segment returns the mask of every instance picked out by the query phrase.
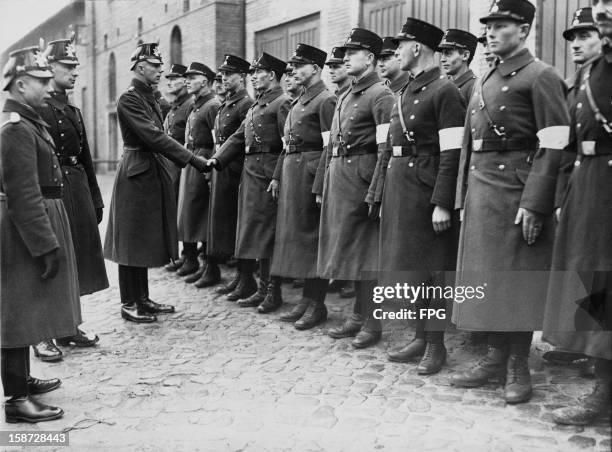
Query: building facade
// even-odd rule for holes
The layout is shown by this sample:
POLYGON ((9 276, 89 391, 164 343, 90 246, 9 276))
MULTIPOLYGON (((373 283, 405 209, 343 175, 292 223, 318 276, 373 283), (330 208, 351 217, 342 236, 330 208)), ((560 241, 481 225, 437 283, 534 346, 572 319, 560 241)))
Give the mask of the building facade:
MULTIPOLYGON (((420 18, 443 28, 462 28, 478 35, 483 29, 478 19, 488 11, 491 0, 163 0, 116 0, 90 1, 76 0, 10 47, 16 48, 38 42, 40 35, 49 40, 68 37, 73 30, 77 33, 77 50, 81 61, 80 76, 73 97, 75 104, 82 108, 87 125, 92 149, 100 171, 112 169, 121 154, 122 144, 117 122, 116 99, 131 84, 130 57, 138 42, 159 41, 167 71, 171 63, 188 64, 192 61, 201 61, 215 69, 222 62, 224 53, 232 53, 252 60, 263 50, 283 59, 288 58, 299 41, 328 50, 342 43, 352 27, 359 26, 373 30, 383 36, 395 35, 409 16, 420 18)), ((555 66, 564 77, 576 70, 569 55, 569 49, 561 34, 570 21, 575 8, 589 5, 589 0, 532 0, 539 8, 528 44, 538 57, 555 66)), ((471 65, 478 74, 486 67, 478 53, 471 65)), ((163 76, 160 88, 163 93, 165 88, 163 76)))

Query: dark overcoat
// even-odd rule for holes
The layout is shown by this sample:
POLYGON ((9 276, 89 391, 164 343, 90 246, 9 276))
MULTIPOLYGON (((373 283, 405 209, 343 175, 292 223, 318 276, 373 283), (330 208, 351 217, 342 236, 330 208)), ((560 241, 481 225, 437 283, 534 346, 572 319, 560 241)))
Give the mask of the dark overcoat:
MULTIPOLYGON (((194 96, 186 92, 179 96, 172 102, 170 110, 164 120, 164 132, 180 143, 184 145, 185 135, 185 131, 187 118, 191 110, 194 100, 194 96)), ((178 199, 179 184, 181 168, 173 164, 169 164, 169 169, 172 176, 177 197, 178 199)))
POLYGON ((49 339, 75 335, 81 320, 76 263, 68 219, 62 200, 62 175, 55 151, 53 140, 46 129, 47 125, 34 110, 10 98, 5 104, 0 139, 0 203, 0 282, 1 348, 25 347, 49 339), (38 258, 54 250, 58 250, 59 268, 57 275, 53 279, 43 280, 41 276, 43 269, 38 258))
MULTIPOLYGON (((551 276, 544 320, 543 338, 563 349, 583 353, 597 358, 612 359, 612 326, 609 322, 611 317, 612 269, 612 135, 608 134, 596 119, 584 89, 580 88, 586 83, 583 79, 586 67, 579 71, 578 84, 570 101, 570 144, 567 149, 573 154, 574 165, 564 190, 560 219, 556 229, 551 276), (607 312, 589 311, 589 303, 595 309, 598 301, 607 312), (597 293, 607 293, 607 298, 598 298, 597 293)), ((590 85, 599 110, 608 120, 612 119, 612 63, 601 57, 590 64, 590 85)))
POLYGON ((267 190, 272 179, 278 158, 282 150, 282 137, 286 118, 290 105, 290 98, 284 94, 282 88, 278 86, 260 94, 255 102, 248 111, 245 119, 238 129, 219 149, 215 154, 220 169, 224 169, 233 161, 244 157, 244 165, 239 189, 235 257, 242 259, 272 259, 275 233, 277 204, 267 190))
MULTIPOLYGON (((317 269, 320 277, 332 279, 361 280, 363 271, 378 271, 379 220, 368 217, 369 192, 377 162, 377 154, 387 149, 387 139, 390 113, 394 100, 391 90, 382 83, 377 73, 373 72, 353 82, 350 87, 338 100, 332 123, 329 144, 317 170, 317 178, 323 181, 321 215, 317 269)), ((315 183, 314 193, 319 192, 315 183)))
POLYGON ((183 168, 189 161, 193 154, 176 141, 164 133, 162 115, 151 88, 139 79, 134 79, 131 86, 119 99, 117 109, 119 122, 124 143, 124 152, 119 163, 114 186, 104 247, 105 257, 119 264, 142 267, 155 267, 163 265, 178 255, 176 200, 168 167, 168 160, 183 168))
POLYGON ((461 227, 456 286, 486 287, 483 299, 454 303, 453 320, 461 329, 491 331, 532 331, 541 329, 554 234, 552 216, 556 183, 561 158, 560 151, 568 144, 569 118, 565 102, 565 84, 552 67, 538 61, 525 49, 491 69, 478 84, 468 107, 462 153, 471 152, 467 182, 458 181, 457 189, 459 205, 465 195, 464 218, 461 227), (533 245, 529 246, 523 237, 522 225, 515 225, 515 219, 520 206, 538 213, 544 218, 542 231, 533 245), (491 119, 496 126, 497 134, 491 126, 491 119))
POLYGON ((80 291, 81 295, 93 293, 109 287, 95 209, 103 209, 103 203, 80 110, 69 102, 65 93, 54 92, 44 108, 37 109, 40 115, 50 127, 49 131, 54 140, 56 153, 60 162, 64 183, 63 200, 69 219, 76 257, 80 291))
MULTIPOLYGON (((226 257, 234 255, 236 239, 236 230, 238 214, 238 194, 244 159, 239 157, 234 160, 224 169, 220 171, 213 171, 211 175, 210 186, 211 193, 210 198, 207 243, 207 255, 219 257, 226 257)), ((221 105, 215 121, 215 146, 217 151, 233 133, 238 129, 245 118, 247 112, 253 101, 245 89, 241 89, 229 96, 221 105)))
MULTIPOLYGON (((391 112, 389 142, 392 150, 383 179, 383 191, 381 208, 379 269, 384 272, 413 271, 429 276, 436 271, 455 271, 459 226, 458 217, 453 214, 450 229, 438 234, 433 230, 432 215, 435 206, 440 206, 454 213, 454 204, 457 170, 462 141, 465 111, 460 92, 454 84, 441 74, 439 68, 435 67, 421 73, 402 91, 391 112), (407 132, 414 142, 414 146, 408 141, 401 123, 398 110, 400 102, 407 132)), ((385 165, 385 158, 389 151, 381 155, 381 166, 385 165)), ((411 280, 413 285, 428 281, 411 280)))
POLYGON ((313 193, 313 185, 318 165, 324 145, 328 143, 336 98, 326 87, 322 80, 312 86, 307 88, 293 104, 285 123, 284 139, 285 149, 278 162, 275 177, 280 183, 274 252, 272 263, 272 274, 295 278, 317 278, 317 261, 320 212, 313 193))
MULTIPOLYGON (((208 212, 210 191, 207 179, 192 166, 187 166, 182 171, 180 182, 178 205, 178 239, 184 242, 205 242, 207 235, 208 212)), ((188 117, 185 132, 185 146, 196 155, 208 158, 212 157, 214 145, 213 134, 215 118, 220 104, 213 93, 197 96, 188 117)))

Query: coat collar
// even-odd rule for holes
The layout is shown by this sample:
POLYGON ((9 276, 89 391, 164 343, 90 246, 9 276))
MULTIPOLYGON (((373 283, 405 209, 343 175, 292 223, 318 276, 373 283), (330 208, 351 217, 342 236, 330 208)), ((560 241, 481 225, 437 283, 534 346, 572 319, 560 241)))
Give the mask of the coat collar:
POLYGON ((381 80, 377 72, 373 71, 365 76, 358 80, 353 80, 350 86, 351 92, 356 93, 364 90, 368 88, 376 83, 380 82, 381 80))
POLYGON ((134 78, 132 81, 132 86, 134 90, 153 101, 156 101, 154 93, 152 87, 143 82, 138 79, 134 78))
POLYGON ((193 96, 185 91, 182 95, 175 98, 173 102, 172 103, 173 108, 177 108, 184 104, 187 101, 193 96))
POLYGON ((277 86, 269 90, 260 94, 257 98, 256 103, 261 105, 265 105, 283 94, 283 90, 281 86, 277 86))
POLYGON ((411 80, 411 76, 409 72, 402 71, 400 76, 396 79, 388 83, 388 86, 394 94, 398 92, 406 86, 411 80))
POLYGON ((525 48, 518 52, 518 53, 498 64, 497 68, 496 68, 503 77, 506 77, 512 73, 517 71, 521 69, 535 60, 535 59, 528 49, 525 48))
POLYGON ((51 92, 51 97, 47 101, 48 104, 51 105, 60 110, 62 110, 69 104, 68 97, 66 93, 59 92, 53 91, 55 92, 51 92))
POLYGON ((228 106, 234 104, 244 98, 248 98, 249 97, 248 93, 246 89, 242 88, 229 97, 224 101, 222 105, 224 106, 228 106))
POLYGON ((215 96, 215 94, 211 92, 208 93, 203 95, 199 95, 195 98, 194 105, 195 109, 200 107, 211 99, 215 96))
POLYGON ((7 113, 11 113, 13 112, 17 113, 21 116, 44 127, 50 127, 40 116, 34 109, 27 105, 10 98, 6 100, 4 105, 3 112, 7 113))
POLYGON ((336 97, 340 98, 350 87, 350 83, 345 85, 341 88, 336 88, 335 92, 333 93, 337 96, 336 97))
POLYGON ((441 78, 441 73, 439 67, 435 66, 425 70, 415 77, 415 79, 407 86, 412 92, 416 92, 420 90, 424 87, 432 82, 441 78))
POLYGON ((464 85, 469 81, 477 78, 471 69, 467 69, 469 70, 467 71, 457 78, 453 80, 456 86, 460 88, 464 85))
POLYGON ((309 88, 302 92, 301 96, 297 100, 298 102, 304 105, 308 103, 318 95, 327 89, 325 83, 320 79, 318 82, 311 86, 309 88))

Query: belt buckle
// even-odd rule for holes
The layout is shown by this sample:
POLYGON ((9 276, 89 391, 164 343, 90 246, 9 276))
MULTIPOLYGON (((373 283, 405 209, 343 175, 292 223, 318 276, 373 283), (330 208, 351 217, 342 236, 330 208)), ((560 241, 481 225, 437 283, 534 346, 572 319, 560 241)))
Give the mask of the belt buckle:
POLYGON ((596 146, 596 142, 594 141, 583 141, 582 140, 581 145, 582 154, 591 156, 596 154, 595 148, 596 146))
POLYGON ((393 146, 392 151, 393 149, 393 154, 392 152, 393 157, 403 157, 402 146, 393 146))
POLYGON ((332 148, 332 156, 336 157, 339 156, 339 144, 334 144, 332 148))
POLYGON ((245 153, 248 154, 250 153, 250 150, 251 146, 247 146, 249 145, 245 146, 245 153))
POLYGON ((293 144, 289 144, 287 150, 287 151, 291 153, 296 152, 297 152, 297 146, 293 144))
POLYGON ((483 139, 477 139, 472 141, 472 150, 477 152, 481 150, 483 145, 483 139))

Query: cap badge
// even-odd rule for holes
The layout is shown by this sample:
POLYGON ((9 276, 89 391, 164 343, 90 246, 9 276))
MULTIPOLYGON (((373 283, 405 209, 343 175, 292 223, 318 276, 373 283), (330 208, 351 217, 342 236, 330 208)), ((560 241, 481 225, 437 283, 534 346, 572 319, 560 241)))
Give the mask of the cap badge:
POLYGON ((161 58, 161 53, 158 47, 156 46, 153 51, 153 55, 159 58, 161 58))
POLYGON ((34 56, 34 60, 36 64, 39 68, 46 68, 47 66, 47 60, 45 56, 39 51, 37 51, 34 56))
POLYGON ((497 1, 495 1, 495 2, 492 6, 490 12, 495 13, 499 11, 499 7, 497 3, 497 1))
POLYGON ((76 58, 76 51, 74 45, 71 43, 66 45, 66 54, 67 56, 72 58, 76 58))

